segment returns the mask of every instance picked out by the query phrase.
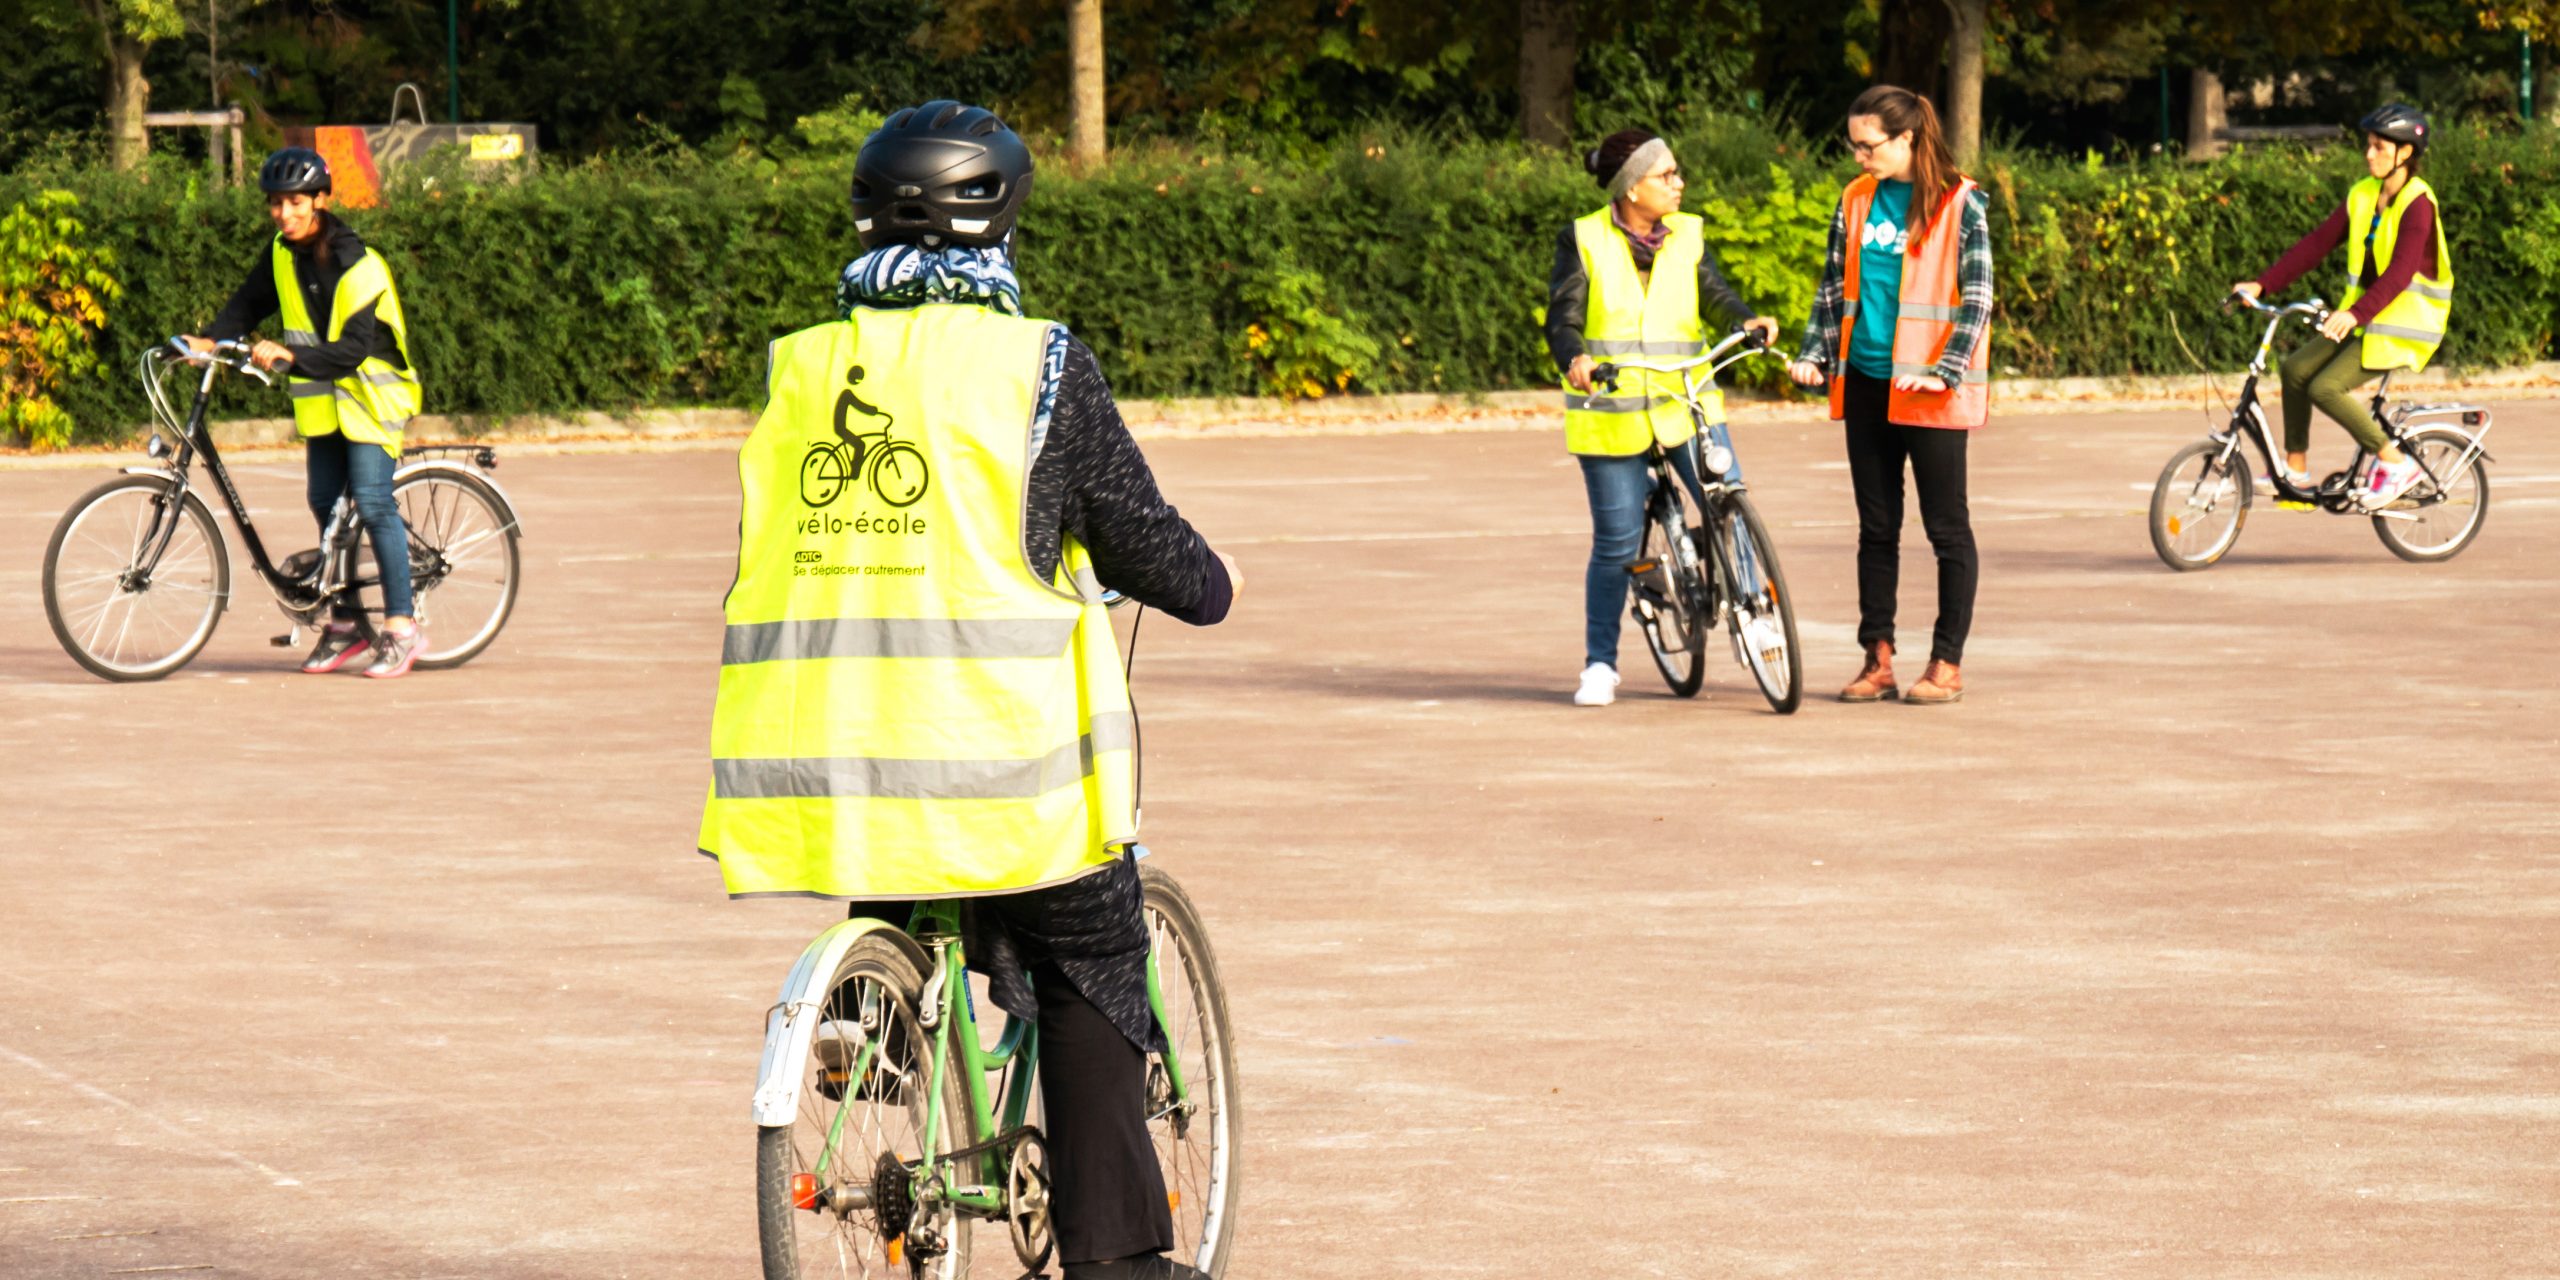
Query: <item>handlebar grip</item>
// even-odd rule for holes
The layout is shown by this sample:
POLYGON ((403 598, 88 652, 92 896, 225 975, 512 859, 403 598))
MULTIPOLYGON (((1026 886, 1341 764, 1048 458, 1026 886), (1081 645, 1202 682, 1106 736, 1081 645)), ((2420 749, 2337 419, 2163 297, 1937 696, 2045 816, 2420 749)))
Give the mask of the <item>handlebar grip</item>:
POLYGON ((1592 372, 1592 383, 1596 386, 1604 386, 1611 391, 1616 391, 1622 372, 1614 363, 1604 362, 1595 366, 1592 372))

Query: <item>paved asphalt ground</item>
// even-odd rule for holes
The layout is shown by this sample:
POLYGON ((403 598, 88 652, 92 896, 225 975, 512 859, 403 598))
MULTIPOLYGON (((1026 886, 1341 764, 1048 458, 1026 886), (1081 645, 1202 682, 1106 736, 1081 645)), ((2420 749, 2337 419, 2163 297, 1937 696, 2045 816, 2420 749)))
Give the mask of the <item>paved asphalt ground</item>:
MULTIPOLYGON (((1547 432, 1155 443, 1169 492, 1249 573, 1239 613, 1214 631, 1148 620, 1139 659, 1150 841, 1205 907, 1232 990, 1249 1110, 1237 1276, 2560 1276, 2560 793, 2551 632, 2560 607, 2560 403, 2502 405, 2493 511, 2482 540, 2448 566, 2399 563, 2360 520, 2260 510, 2231 559, 2205 574, 2170 574, 2147 548, 2141 507, 2159 463, 2203 426, 2196 413, 2008 417, 1976 441, 1974 505, 1986 565, 1966 703, 1946 710, 1823 701, 1854 670, 1851 502, 1828 425, 1743 423, 1739 445, 1797 591, 1814 697, 1779 719, 1721 659, 1701 700, 1666 697, 1629 637, 1627 699, 1607 711, 1573 709, 1585 519, 1577 475, 1547 432)), ((529 521, 524 604, 483 660, 392 684, 291 675, 277 616, 247 595, 194 667, 153 686, 97 683, 58 652, 38 606, 38 560, 57 513, 106 469, 0 472, 0 769, 6 769, 6 891, 0 894, 0 1276, 714 1277, 753 1274, 750 1091, 763 1011, 796 948, 835 914, 818 903, 728 903, 692 844, 736 512, 727 453, 510 456, 500 471, 529 521)), ((299 526, 299 459, 270 453, 240 468, 272 528, 299 526)), ((1915 518, 1906 543, 1905 634, 1926 635, 1931 576, 1915 518)))

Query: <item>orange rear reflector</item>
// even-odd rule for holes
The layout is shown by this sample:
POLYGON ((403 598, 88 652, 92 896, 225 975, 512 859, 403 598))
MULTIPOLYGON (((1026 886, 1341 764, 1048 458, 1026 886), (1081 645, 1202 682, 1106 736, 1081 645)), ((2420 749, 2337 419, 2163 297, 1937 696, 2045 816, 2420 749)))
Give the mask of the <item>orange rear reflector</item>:
POLYGON ((805 1172, 792 1175, 790 1185, 793 1207, 804 1210, 815 1209, 817 1201, 817 1184, 814 1174, 805 1172))
POLYGON ((1169 1190, 1167 1196, 1169 1207, 1173 1211, 1178 1213, 1181 1206, 1181 1192, 1177 1190, 1169 1190))
POLYGON ((885 1250, 888 1263, 893 1268, 903 1266, 903 1238, 891 1238, 885 1242, 885 1250))

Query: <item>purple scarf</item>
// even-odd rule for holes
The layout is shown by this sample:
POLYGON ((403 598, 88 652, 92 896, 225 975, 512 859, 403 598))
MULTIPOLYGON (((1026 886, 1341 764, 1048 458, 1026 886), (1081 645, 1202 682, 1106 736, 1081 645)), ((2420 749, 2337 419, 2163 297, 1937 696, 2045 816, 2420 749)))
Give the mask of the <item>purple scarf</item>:
POLYGON ((1662 248, 1668 236, 1667 221, 1658 221, 1650 233, 1640 234, 1628 227, 1621 214, 1619 204, 1613 201, 1611 205, 1611 223, 1627 238, 1636 268, 1640 271, 1650 271, 1656 256, 1662 248))

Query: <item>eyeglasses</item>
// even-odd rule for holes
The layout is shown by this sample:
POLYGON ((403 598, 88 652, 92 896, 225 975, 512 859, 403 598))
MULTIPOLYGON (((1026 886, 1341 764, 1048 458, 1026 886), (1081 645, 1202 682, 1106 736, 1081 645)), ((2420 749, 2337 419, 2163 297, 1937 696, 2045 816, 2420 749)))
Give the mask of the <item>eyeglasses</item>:
POLYGON ((1661 172, 1647 175, 1644 181, 1657 181, 1668 182, 1680 179, 1681 175, 1680 169, 1676 165, 1661 172))
POLYGON ((1871 157, 1876 150, 1900 138, 1907 136, 1907 133, 1893 135, 1873 143, 1859 142, 1853 138, 1848 140, 1847 145, 1854 157, 1862 160, 1871 157))

